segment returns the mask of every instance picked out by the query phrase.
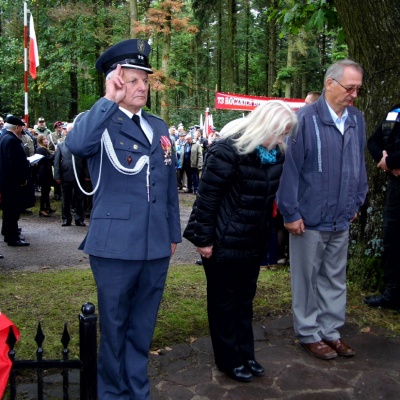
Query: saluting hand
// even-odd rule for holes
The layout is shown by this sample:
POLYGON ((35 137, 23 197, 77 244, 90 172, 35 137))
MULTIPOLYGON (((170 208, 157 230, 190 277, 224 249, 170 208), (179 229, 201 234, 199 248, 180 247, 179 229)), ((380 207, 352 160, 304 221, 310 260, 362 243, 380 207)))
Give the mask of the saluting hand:
POLYGON ((113 101, 118 104, 125 98, 127 89, 126 84, 122 78, 123 72, 120 64, 118 64, 113 76, 111 79, 106 80, 106 93, 104 97, 109 100, 113 101))

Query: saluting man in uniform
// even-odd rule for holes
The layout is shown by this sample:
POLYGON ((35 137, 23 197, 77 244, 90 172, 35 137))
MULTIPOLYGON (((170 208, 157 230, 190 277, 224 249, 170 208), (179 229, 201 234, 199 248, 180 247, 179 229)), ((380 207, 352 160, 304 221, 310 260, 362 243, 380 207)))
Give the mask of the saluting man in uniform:
POLYGON ((147 373, 148 355, 170 259, 181 239, 178 192, 170 139, 167 125, 163 120, 142 110, 146 103, 148 94, 148 74, 153 73, 148 61, 151 48, 145 40, 131 39, 116 44, 104 52, 96 62, 97 71, 106 75, 106 94, 87 112, 77 117, 73 129, 67 137, 66 143, 72 153, 88 159, 89 172, 95 189, 89 231, 81 247, 90 257, 91 268, 97 285, 101 335, 98 362, 98 399, 134 400, 150 398, 147 373))

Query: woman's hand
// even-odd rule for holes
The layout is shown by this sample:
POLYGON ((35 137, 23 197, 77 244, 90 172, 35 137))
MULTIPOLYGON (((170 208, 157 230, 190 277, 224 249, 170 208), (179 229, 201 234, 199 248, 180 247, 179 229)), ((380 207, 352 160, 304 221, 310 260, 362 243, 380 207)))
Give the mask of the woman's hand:
POLYGON ((210 246, 206 247, 196 247, 196 251, 203 257, 206 258, 210 258, 212 256, 213 246, 210 246))

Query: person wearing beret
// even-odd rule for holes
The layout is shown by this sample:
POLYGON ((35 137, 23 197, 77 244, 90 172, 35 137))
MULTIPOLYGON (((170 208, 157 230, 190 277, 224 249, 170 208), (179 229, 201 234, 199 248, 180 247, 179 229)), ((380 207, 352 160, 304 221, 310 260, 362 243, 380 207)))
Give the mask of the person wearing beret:
POLYGON ((2 231, 1 232, 9 246, 15 246, 19 247, 26 246, 30 244, 21 237, 18 223, 20 216, 20 210, 26 208, 25 199, 26 194, 24 190, 27 185, 29 176, 29 164, 21 141, 22 131, 25 124, 22 120, 15 116, 9 115, 6 119, 5 127, 6 131, 2 136, 0 140, 0 181, 1 207, 3 211, 2 231))
POLYGON ((170 260, 181 237, 178 193, 176 183, 174 156, 167 125, 163 120, 141 109, 146 105, 149 87, 148 74, 153 73, 148 61, 150 46, 145 40, 129 39, 114 45, 103 53, 96 62, 97 71, 106 75, 106 92, 89 111, 78 115, 74 122, 74 127, 64 142, 73 154, 87 159, 90 176, 94 187, 93 206, 88 233, 80 248, 89 255, 91 267, 97 287, 100 327, 100 340, 98 360, 98 399, 139 400, 150 400, 150 387, 147 373, 148 355, 170 260))
POLYGON ((54 130, 54 132, 50 134, 48 138, 49 144, 49 150, 54 153, 55 153, 57 146, 58 143, 61 138, 61 142, 62 141, 64 136, 63 131, 63 122, 59 121, 56 121, 53 126, 54 130))

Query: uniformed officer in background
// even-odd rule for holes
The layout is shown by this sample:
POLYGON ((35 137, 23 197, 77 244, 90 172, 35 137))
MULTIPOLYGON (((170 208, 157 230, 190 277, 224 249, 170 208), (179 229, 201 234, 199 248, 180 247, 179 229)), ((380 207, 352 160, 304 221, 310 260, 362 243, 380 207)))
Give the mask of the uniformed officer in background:
POLYGON ((371 307, 382 307, 396 310, 400 309, 400 267, 399 263, 400 251, 400 143, 400 103, 389 110, 385 119, 377 128, 368 141, 368 148, 374 160, 378 163, 377 167, 387 174, 388 178, 388 183, 386 193, 386 201, 383 216, 383 235, 384 257, 385 281, 385 291, 381 294, 368 296, 363 299, 364 303, 371 307))

